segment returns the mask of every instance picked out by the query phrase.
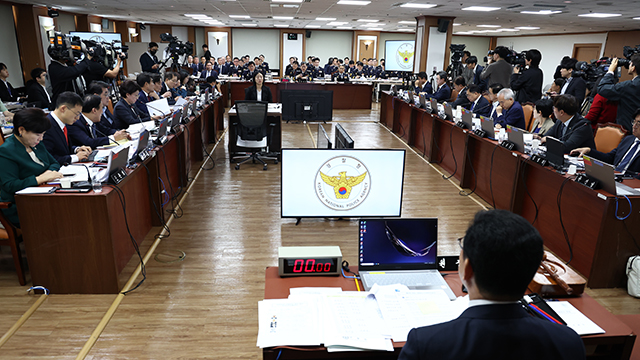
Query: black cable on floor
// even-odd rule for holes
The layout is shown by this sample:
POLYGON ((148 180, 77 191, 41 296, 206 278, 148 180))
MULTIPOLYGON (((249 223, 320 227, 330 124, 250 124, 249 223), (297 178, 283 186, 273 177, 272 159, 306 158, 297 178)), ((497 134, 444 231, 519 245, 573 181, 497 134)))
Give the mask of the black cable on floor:
POLYGON ((521 175, 524 187, 527 194, 534 206, 535 210, 535 216, 532 222, 531 221, 532 226, 537 220, 539 213, 539 209, 536 203, 528 189, 526 178, 526 170, 527 164, 530 160, 530 157, 525 159, 525 161, 522 167, 522 170, 521 175))
POLYGON ((492 202, 493 208, 496 209, 495 200, 492 184, 492 172, 494 160, 494 157, 495 153, 499 146, 500 145, 496 144, 492 152, 490 166, 489 179, 490 191, 492 202))
POLYGON ((570 256, 569 261, 565 264, 567 265, 572 261, 573 257, 573 252, 571 244, 565 227, 563 222, 561 208, 561 198, 563 189, 566 183, 572 179, 568 176, 563 182, 559 190, 557 197, 557 204, 560 222, 564 237, 569 249, 570 256))
MULTIPOLYGON (((452 178, 457 172, 457 166, 458 168, 457 161, 455 155, 454 148, 453 150, 452 137, 454 126, 451 127, 450 136, 450 149, 452 153, 452 157, 454 162, 455 167, 454 171, 451 175, 447 177, 444 175, 442 175, 443 179, 448 180, 452 178)), ((444 159, 444 155, 443 153, 443 157, 444 159)))
POLYGON ((473 166, 471 157, 470 156, 470 151, 467 151, 467 157, 469 161, 469 164, 472 170, 474 177, 474 186, 471 192, 469 193, 463 190, 460 190, 459 194, 463 196, 469 196, 475 192, 477 188, 478 178, 477 180, 477 175, 473 166))

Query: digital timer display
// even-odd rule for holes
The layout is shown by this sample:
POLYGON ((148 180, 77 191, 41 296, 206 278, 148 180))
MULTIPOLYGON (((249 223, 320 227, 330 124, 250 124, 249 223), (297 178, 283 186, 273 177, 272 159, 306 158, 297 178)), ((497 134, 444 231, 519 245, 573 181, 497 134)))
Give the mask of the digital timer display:
POLYGON ((304 259, 285 259, 283 265, 282 270, 284 274, 294 275, 319 274, 325 273, 326 274, 335 274, 337 271, 337 258, 306 258, 304 259))

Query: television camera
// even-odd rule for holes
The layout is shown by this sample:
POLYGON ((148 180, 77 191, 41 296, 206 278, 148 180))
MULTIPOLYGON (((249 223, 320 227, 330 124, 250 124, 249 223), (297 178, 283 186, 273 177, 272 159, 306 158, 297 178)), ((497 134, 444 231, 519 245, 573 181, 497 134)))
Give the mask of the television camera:
POLYGON ((170 53, 172 58, 177 61, 178 58, 183 55, 193 55, 193 48, 194 44, 190 42, 184 43, 174 36, 169 33, 165 33, 160 35, 161 40, 165 42, 169 42, 168 49, 170 53))
POLYGON ((464 65, 461 60, 464 55, 464 51, 467 45, 463 44, 451 44, 449 48, 452 53, 451 56, 451 63, 448 67, 446 71, 450 79, 454 79, 458 76, 462 75, 464 69, 464 65))
POLYGON ((523 51, 519 53, 511 49, 505 60, 512 65, 513 65, 520 68, 524 68, 525 64, 526 55, 526 51, 523 51))
MULTIPOLYGON (((577 62, 572 76, 580 76, 584 78, 588 86, 590 87, 597 83, 601 77, 605 75, 609 69, 612 59, 613 58, 603 57, 603 58, 589 62, 582 61, 577 62)), ((636 45, 636 47, 624 46, 623 51, 624 59, 618 59, 618 71, 615 75, 619 77, 620 75, 619 71, 621 67, 629 68, 630 64, 630 60, 633 55, 640 53, 640 45, 636 45)))
POLYGON ((48 50, 50 57, 55 60, 68 63, 74 63, 82 59, 85 53, 91 56, 92 60, 100 63, 109 69, 113 68, 116 62, 118 56, 123 60, 128 58, 128 46, 124 45, 118 41, 114 41, 110 42, 93 40, 82 40, 76 36, 71 37, 56 31, 52 36, 49 37, 50 43, 48 50))

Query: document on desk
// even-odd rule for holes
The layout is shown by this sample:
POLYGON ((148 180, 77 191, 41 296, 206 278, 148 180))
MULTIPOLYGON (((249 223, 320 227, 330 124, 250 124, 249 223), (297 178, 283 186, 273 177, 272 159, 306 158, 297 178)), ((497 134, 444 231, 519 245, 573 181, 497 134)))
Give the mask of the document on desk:
POLYGON ((567 301, 547 301, 547 304, 568 324, 566 325, 581 335, 603 334, 605 331, 567 301))
POLYGON ((286 345, 297 346, 319 346, 321 343, 320 335, 318 331, 318 307, 314 305, 312 301, 308 301, 305 299, 294 300, 290 299, 269 299, 258 302, 259 329, 257 343, 260 348, 286 345))
POLYGON ((127 130, 130 134, 136 134, 142 132, 143 128, 149 131, 155 128, 155 122, 152 120, 146 122, 131 124, 127 130))

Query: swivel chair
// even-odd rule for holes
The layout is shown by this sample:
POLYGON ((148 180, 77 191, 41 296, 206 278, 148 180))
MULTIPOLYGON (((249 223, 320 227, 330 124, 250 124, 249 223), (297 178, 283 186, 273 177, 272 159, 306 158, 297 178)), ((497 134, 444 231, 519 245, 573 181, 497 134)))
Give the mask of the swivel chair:
POLYGON ((236 101, 235 104, 238 122, 232 123, 236 131, 237 138, 229 141, 235 141, 238 147, 253 149, 249 154, 233 157, 232 161, 238 159, 244 159, 235 165, 235 169, 239 170, 241 164, 243 164, 251 160, 252 163, 259 162, 263 164, 263 170, 267 170, 267 163, 263 160, 273 160, 277 164, 277 157, 272 157, 268 156, 269 146, 268 142, 273 138, 273 130, 276 124, 268 124, 267 114, 268 106, 268 102, 256 101, 236 101), (270 133, 267 137, 267 129, 270 129, 270 133))
MULTIPOLYGON (((10 247, 20 285, 26 285, 25 274, 25 266, 19 246, 19 242, 22 237, 21 231, 8 220, 0 210, 0 223, 5 227, 0 229, 0 246, 8 246, 10 247)), ((13 205, 8 202, 0 202, 0 209, 5 209, 13 205)))

